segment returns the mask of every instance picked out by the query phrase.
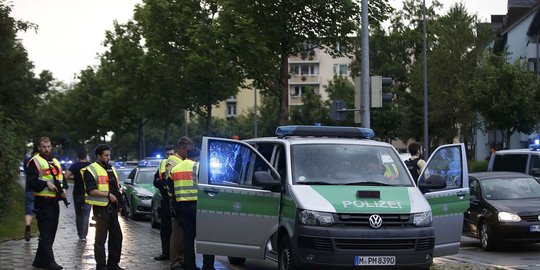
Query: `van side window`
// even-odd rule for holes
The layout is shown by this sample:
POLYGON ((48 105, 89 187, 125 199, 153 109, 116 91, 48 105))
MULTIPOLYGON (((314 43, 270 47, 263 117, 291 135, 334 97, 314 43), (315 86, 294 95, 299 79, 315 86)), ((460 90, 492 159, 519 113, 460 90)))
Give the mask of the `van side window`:
POLYGON ((532 170, 535 168, 538 169, 540 169, 540 156, 533 154, 531 156, 529 168, 529 174, 533 174, 532 170))
POLYGON ((494 160, 493 167, 493 171, 507 171, 520 172, 525 173, 528 158, 528 154, 506 154, 502 155, 496 155, 494 160))
POLYGON ((210 141, 211 155, 209 158, 209 165, 208 178, 209 184, 262 187, 262 184, 257 182, 254 176, 256 172, 271 172, 270 168, 264 160, 253 151, 246 146, 233 142, 210 141))

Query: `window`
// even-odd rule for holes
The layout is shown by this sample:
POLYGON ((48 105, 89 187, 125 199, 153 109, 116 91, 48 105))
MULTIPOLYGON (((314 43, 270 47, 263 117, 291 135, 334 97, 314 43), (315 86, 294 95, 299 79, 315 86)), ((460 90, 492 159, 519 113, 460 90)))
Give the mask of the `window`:
POLYGON ((293 75, 317 75, 316 69, 315 65, 303 64, 296 64, 290 66, 290 73, 293 75))
POLYGON ((231 103, 227 103, 227 117, 232 117, 236 116, 236 103, 234 102, 229 102, 231 103))
POLYGON ((342 45, 338 42, 337 42, 334 48, 334 52, 337 53, 345 53, 346 51, 346 47, 342 45))
POLYGON ((349 69, 348 64, 334 64, 334 75, 339 76, 348 76, 349 74, 349 69))
POLYGON ((261 173, 270 173, 271 169, 261 156, 258 155, 249 148, 244 145, 235 142, 213 141, 209 141, 208 180, 210 184, 223 185, 261 187, 256 178, 256 174, 261 173))
POLYGON ((505 155, 496 155, 494 160, 493 167, 493 171, 507 171, 520 172, 525 173, 525 169, 527 164, 528 154, 507 154, 505 155))
POLYGON ((462 159, 460 148, 452 145, 447 147, 441 148, 433 154, 431 158, 427 168, 425 168, 424 173, 420 177, 418 181, 420 183, 424 183, 426 178, 428 178, 433 175, 439 176, 445 179, 446 185, 445 190, 458 189, 463 187, 462 174, 462 159))
POLYGON ((305 91, 303 86, 295 86, 293 89, 292 93, 291 91, 291 96, 302 96, 304 92, 305 91))

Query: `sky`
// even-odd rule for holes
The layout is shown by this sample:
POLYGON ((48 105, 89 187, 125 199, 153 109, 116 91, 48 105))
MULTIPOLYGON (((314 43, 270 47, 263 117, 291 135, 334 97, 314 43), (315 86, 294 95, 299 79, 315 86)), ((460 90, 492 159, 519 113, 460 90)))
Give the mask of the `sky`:
MULTIPOLYGON (((143 0, 9 0, 13 6, 12 17, 37 24, 38 30, 19 33, 18 37, 22 42, 28 53, 30 61, 34 63, 34 72, 38 74, 43 70, 51 70, 54 77, 66 83, 71 83, 75 81, 75 75, 88 66, 94 66, 99 64, 97 56, 105 50, 102 44, 106 31, 112 29, 114 20, 124 23, 132 18, 134 6, 143 0)), ((507 0, 439 0, 444 6, 442 13, 457 2, 463 2, 470 13, 477 14, 482 21, 489 21, 490 14, 506 14, 507 0)), ((398 8, 401 6, 401 0, 390 0, 391 4, 398 8)), ((430 4, 432 0, 426 0, 426 5, 430 4)))

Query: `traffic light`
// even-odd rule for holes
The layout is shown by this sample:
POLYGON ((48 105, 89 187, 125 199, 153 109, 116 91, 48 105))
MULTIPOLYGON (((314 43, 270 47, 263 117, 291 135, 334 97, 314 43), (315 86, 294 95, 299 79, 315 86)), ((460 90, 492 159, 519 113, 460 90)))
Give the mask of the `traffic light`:
POLYGON ((390 101, 394 98, 392 93, 383 93, 383 87, 388 86, 392 86, 393 82, 392 78, 379 76, 371 76, 371 85, 370 89, 371 95, 371 108, 381 108, 382 106, 382 102, 385 101, 390 101))

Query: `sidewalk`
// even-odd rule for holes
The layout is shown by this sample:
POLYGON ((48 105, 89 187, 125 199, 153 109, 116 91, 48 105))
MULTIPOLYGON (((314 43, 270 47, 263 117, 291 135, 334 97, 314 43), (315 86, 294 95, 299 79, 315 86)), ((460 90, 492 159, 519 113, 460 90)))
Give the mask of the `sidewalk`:
MULTIPOLYGON (((122 255, 120 265, 127 269, 169 269, 169 261, 156 261, 152 258, 160 254, 161 248, 159 230, 152 229, 148 222, 139 223, 119 217, 120 224, 122 229, 123 235, 122 255)), ((76 230, 74 209, 72 204, 67 208, 60 202, 60 217, 58 230, 53 248, 57 263, 61 265, 66 269, 95 269, 94 250, 94 246, 95 228, 90 226, 86 242, 79 241, 76 230)), ((5 270, 36 269, 31 266, 34 258, 38 243, 38 237, 33 237, 28 243, 24 239, 18 240, 6 241, 0 243, 0 270, 5 270)), ((216 260, 216 269, 228 269, 216 260)), ((202 257, 198 254, 198 265, 202 266, 202 257)), ((21 222, 21 237, 22 239, 24 229, 22 219, 21 222)), ((68 200, 72 203, 71 194, 68 194, 68 200)), ((91 224, 96 222, 90 220, 91 224)))

